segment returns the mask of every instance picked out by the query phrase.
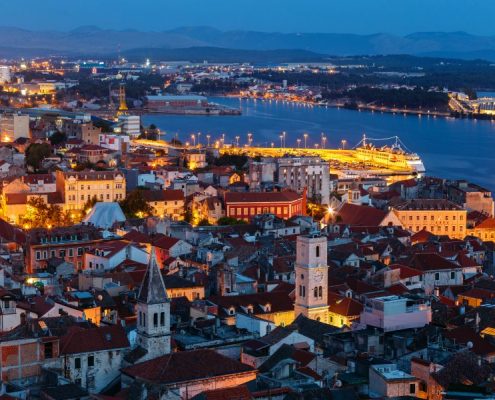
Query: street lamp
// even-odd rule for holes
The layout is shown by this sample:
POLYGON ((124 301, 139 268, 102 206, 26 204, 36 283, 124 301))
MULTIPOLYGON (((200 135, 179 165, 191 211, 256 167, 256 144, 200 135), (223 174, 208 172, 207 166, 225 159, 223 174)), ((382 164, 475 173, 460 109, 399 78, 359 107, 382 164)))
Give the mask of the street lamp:
POLYGON ((304 133, 304 147, 307 148, 307 142, 308 134, 306 133, 304 133))
POLYGON ((248 146, 251 146, 252 140, 252 133, 248 133, 247 135, 248 139, 248 146))
POLYGON ((346 147, 347 140, 343 139, 342 141, 341 139, 342 146, 342 150, 345 150, 345 145, 346 147))
POLYGON ((195 134, 191 134, 191 138, 193 142, 193 147, 195 147, 195 145, 196 141, 195 143, 196 138, 195 134))
POLYGON ((201 132, 198 132, 198 147, 201 147, 200 142, 200 140, 201 132))
POLYGON ((327 137, 325 136, 322 137, 322 143, 323 141, 322 146, 324 148, 326 148, 326 145, 327 137))
POLYGON ((286 145, 286 133, 284 130, 282 134, 283 136, 283 146, 285 149, 286 145))
POLYGON ((207 141, 207 146, 210 147, 210 135, 208 134, 206 135, 207 141))
POLYGON ((300 147, 301 140, 299 137, 297 140, 297 145, 299 149, 300 147))
POLYGON ((271 147, 274 148, 274 142, 271 142, 271 147))
POLYGON ((238 148, 239 146, 239 142, 240 136, 236 136, 236 142, 238 148))
POLYGON ((282 134, 278 137, 280 137, 280 145, 282 149, 283 147, 283 135, 282 134))

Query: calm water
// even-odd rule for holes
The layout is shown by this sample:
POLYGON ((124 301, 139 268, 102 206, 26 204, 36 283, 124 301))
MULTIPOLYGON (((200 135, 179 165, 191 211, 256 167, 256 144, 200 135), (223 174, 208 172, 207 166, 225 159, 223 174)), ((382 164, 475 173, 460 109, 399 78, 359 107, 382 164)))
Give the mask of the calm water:
POLYGON ((308 147, 320 142, 322 131, 327 137, 327 147, 339 147, 343 138, 348 142, 347 147, 356 145, 363 133, 372 138, 382 138, 398 135, 407 147, 421 156, 429 174, 448 178, 467 179, 495 191, 495 122, 460 119, 451 119, 397 115, 382 113, 361 112, 341 109, 315 107, 277 102, 270 102, 224 98, 217 98, 212 101, 235 107, 242 107, 243 116, 185 116, 149 115, 143 117, 143 123, 147 125, 153 123, 166 133, 164 138, 169 140, 176 135, 182 141, 191 140, 190 135, 201 131, 201 142, 205 144, 207 133, 211 136, 211 141, 219 138, 224 133, 226 142, 235 142, 235 136, 240 135, 240 143, 247 143, 247 132, 253 133, 253 143, 268 146, 273 142, 280 146, 279 134, 283 131, 287 132, 286 140, 287 146, 295 146, 297 138, 302 138, 304 133, 308 133, 308 147))

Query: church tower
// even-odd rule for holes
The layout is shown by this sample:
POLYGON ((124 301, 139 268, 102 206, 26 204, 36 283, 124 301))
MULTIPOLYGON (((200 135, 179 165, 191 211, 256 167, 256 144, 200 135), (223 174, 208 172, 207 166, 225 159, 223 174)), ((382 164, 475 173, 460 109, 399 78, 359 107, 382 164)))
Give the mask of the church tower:
POLYGON ((149 263, 141 286, 138 294, 137 303, 137 344, 148 352, 146 355, 140 359, 140 362, 151 359, 170 353, 171 349, 170 324, 170 301, 167 295, 166 289, 156 258, 155 249, 152 247, 149 263))
POLYGON ((296 318, 300 313, 309 318, 328 323, 328 276, 327 253, 327 238, 318 233, 301 236, 297 237, 296 263, 295 267, 296 279, 296 289, 295 312, 296 318))

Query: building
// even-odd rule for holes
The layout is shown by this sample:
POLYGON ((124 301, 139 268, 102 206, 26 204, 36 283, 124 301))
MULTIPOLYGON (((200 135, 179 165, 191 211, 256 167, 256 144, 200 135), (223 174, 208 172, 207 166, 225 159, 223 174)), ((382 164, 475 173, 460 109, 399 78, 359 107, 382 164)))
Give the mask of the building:
POLYGON ((298 236, 297 240, 296 263, 295 267, 296 281, 295 316, 303 315, 308 318, 323 322, 328 323, 329 312, 328 303, 328 275, 327 252, 327 237, 317 234, 304 236, 298 236))
POLYGON ((129 136, 134 139, 140 136, 141 130, 140 132, 141 125, 140 116, 136 115, 120 115, 118 118, 118 124, 120 128, 120 133, 129 136))
POLYGON ((10 68, 9 66, 4 65, 0 65, 0 84, 2 84, 9 83, 11 79, 10 68))
POLYGON ((206 157, 206 153, 198 151, 192 151, 194 152, 190 152, 186 153, 185 157, 187 164, 188 169, 193 170, 199 169, 207 167, 206 157))
POLYGON ((402 203, 392 208, 404 228, 415 233, 424 229, 436 235, 446 235, 452 238, 464 239, 466 233, 467 211, 460 206, 448 200, 440 199, 414 199, 402 203))
POLYGON ((120 370, 125 352, 131 346, 123 327, 118 324, 96 328, 85 329, 77 327, 70 327, 67 334, 60 339, 60 354, 63 373, 64 377, 85 388, 91 393, 99 393, 106 388, 120 376, 120 370))
POLYGON ((147 398, 160 400, 175 399, 191 399, 208 390, 236 387, 245 383, 256 379, 256 370, 249 366, 230 358, 210 349, 201 349, 199 350, 185 351, 172 353, 131 366, 122 369, 122 383, 124 387, 141 387, 141 393, 137 394, 141 399, 147 398))
POLYGON ((398 369, 396 364, 386 363, 388 364, 376 364, 369 367, 369 392, 375 396, 382 396, 386 398, 417 397, 419 386, 419 379, 403 371, 398 369))
POLYGON ((19 138, 31 138, 29 123, 29 115, 17 113, 4 113, 0 115, 0 141, 5 142, 12 142, 19 138))
POLYGON ((164 96, 159 95, 155 96, 146 96, 145 101, 148 112, 175 113, 185 112, 187 110, 202 110, 208 108, 208 103, 207 98, 203 96, 191 95, 178 96, 168 95, 164 96))
POLYGON ((185 206, 185 199, 183 191, 170 189, 171 190, 145 190, 141 191, 142 195, 145 200, 153 209, 153 214, 161 218, 169 217, 175 220, 181 220, 184 218, 185 206))
POLYGON ((256 215, 264 213, 270 213, 284 219, 288 219, 297 215, 306 215, 306 197, 305 193, 300 195, 292 191, 284 191, 280 192, 265 192, 261 193, 251 192, 244 193, 238 192, 225 192, 225 199, 226 217, 241 219, 248 221, 256 215))
POLYGON ((391 295, 373 298, 366 299, 364 310, 361 314, 360 323, 364 325, 380 328, 387 332, 406 329, 421 328, 427 325, 431 322, 432 314, 430 305, 400 296, 391 295))
POLYGON ((126 195, 126 186, 125 177, 120 171, 93 171, 67 172, 57 171, 56 177, 57 191, 62 194, 65 210, 82 210, 86 203, 90 200, 94 198, 101 202, 113 202, 123 200, 126 195))
POLYGON ((143 355, 139 358, 140 362, 157 358, 165 355, 171 352, 170 311, 170 302, 163 279, 162 275, 158 266, 154 247, 151 252, 149 263, 137 297, 137 336, 136 343, 143 351, 143 355))
MULTIPOLYGON (((28 210, 28 204, 31 199, 42 199, 46 205, 51 205, 64 206, 63 200, 59 193, 11 193, 2 195, 1 199, 2 213, 11 223, 22 224, 23 219, 28 210)), ((27 229, 30 226, 26 226, 27 229)))
POLYGON ((306 188, 308 198, 317 203, 325 204, 329 204, 330 198, 330 188, 329 163, 323 160, 319 157, 284 157, 280 158, 262 158, 260 162, 251 160, 249 166, 249 176, 250 188, 254 190, 258 190, 264 186, 270 184, 277 183, 297 192, 301 194, 306 188))
POLYGON ((463 180, 461 181, 456 181, 449 185, 447 185, 447 193, 448 199, 460 205, 469 211, 477 211, 493 217, 494 215, 494 202, 491 191, 480 186, 463 180))

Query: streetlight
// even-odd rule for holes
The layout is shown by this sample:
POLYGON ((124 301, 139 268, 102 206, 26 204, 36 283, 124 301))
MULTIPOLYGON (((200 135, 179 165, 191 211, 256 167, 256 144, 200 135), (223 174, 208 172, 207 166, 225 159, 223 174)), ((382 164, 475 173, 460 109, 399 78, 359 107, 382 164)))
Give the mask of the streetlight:
POLYGON ((271 142, 271 148, 274 148, 274 142, 271 142))
POLYGON ((239 147, 239 142, 240 136, 236 136, 236 139, 237 147, 239 147))
POLYGON ((201 147, 200 142, 200 140, 201 132, 198 132, 198 147, 201 147))
POLYGON ((307 148, 307 142, 308 134, 306 133, 304 133, 304 147, 307 148))
POLYGON ((297 145, 299 149, 300 147, 301 140, 299 137, 297 140, 297 145))
POLYGON ((206 135, 207 141, 207 146, 210 147, 210 135, 208 134, 206 135))
POLYGON ((280 137, 280 145, 282 149, 283 147, 283 135, 282 134, 278 137, 280 137))
POLYGON ((342 146, 342 150, 345 150, 345 146, 347 142, 347 140, 343 139, 342 141, 341 139, 342 146))
POLYGON ((193 142, 193 147, 195 147, 195 145, 196 141, 195 143, 196 138, 195 134, 191 134, 191 138, 193 142))
POLYGON ((286 133, 284 130, 282 134, 283 136, 283 146, 285 149, 286 145, 286 133))
POLYGON ((319 148, 319 144, 317 143, 314 144, 315 149, 318 149, 319 148))
POLYGON ((326 148, 326 145, 327 137, 325 136, 322 137, 322 143, 323 141, 322 146, 324 148, 326 148))
POLYGON ((247 135, 248 139, 248 146, 251 146, 252 140, 252 133, 248 133, 247 135))

